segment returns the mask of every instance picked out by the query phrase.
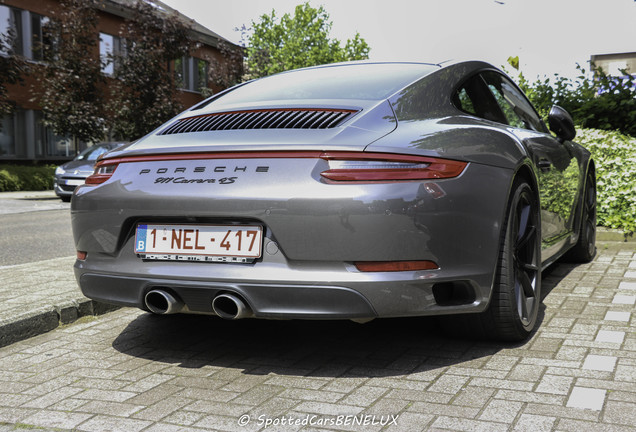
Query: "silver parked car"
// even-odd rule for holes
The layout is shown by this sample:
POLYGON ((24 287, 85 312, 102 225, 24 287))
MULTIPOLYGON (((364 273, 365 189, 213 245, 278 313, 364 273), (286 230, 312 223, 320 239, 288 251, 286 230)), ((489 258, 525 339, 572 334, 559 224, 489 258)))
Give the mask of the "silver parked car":
POLYGON ((54 188, 56 195, 64 201, 70 201, 74 191, 77 186, 84 184, 86 178, 94 173, 94 165, 99 157, 107 152, 123 145, 125 142, 105 142, 92 145, 81 152, 71 161, 65 163, 57 167, 55 171, 55 179, 54 188))
POLYGON ((189 109, 140 140, 108 154, 97 163, 95 173, 76 191, 72 204, 73 231, 78 254, 74 270, 84 295, 103 302, 141 308, 158 314, 201 313, 232 319, 247 317, 285 319, 350 319, 363 322, 378 317, 442 315, 486 336, 506 340, 524 340, 535 327, 541 298, 541 271, 566 253, 571 260, 590 261, 595 253, 596 197, 594 164, 588 151, 573 141, 575 132, 572 120, 565 110, 555 106, 549 116, 551 133, 521 91, 506 75, 487 63, 475 61, 444 65, 412 63, 344 63, 285 72, 236 86, 189 109))

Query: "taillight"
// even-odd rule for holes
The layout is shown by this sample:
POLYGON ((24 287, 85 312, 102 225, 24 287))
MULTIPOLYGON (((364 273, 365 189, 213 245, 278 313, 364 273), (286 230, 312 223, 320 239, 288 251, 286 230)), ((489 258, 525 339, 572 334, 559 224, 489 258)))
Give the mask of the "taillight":
POLYGON ((108 161, 104 161, 102 162, 98 162, 96 166, 93 174, 86 179, 85 183, 91 185, 95 185, 103 183, 110 179, 115 171, 118 165, 117 163, 108 163, 108 161))
POLYGON ((322 172, 321 176, 332 182, 384 182, 451 178, 459 176, 465 168, 468 163, 453 160, 430 157, 373 153, 357 153, 335 152, 333 153, 323 153, 320 157, 328 161, 329 169, 322 172))

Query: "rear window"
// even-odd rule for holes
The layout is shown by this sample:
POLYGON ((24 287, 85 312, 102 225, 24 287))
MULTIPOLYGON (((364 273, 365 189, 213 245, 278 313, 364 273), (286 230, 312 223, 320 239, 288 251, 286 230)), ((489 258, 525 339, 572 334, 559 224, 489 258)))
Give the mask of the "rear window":
POLYGON ((294 101, 306 99, 339 99, 380 100, 385 99, 402 88, 416 80, 438 69, 436 65, 420 64, 366 64, 331 66, 287 72, 266 77, 244 85, 213 101, 207 106, 216 108, 227 105, 266 101, 294 101))

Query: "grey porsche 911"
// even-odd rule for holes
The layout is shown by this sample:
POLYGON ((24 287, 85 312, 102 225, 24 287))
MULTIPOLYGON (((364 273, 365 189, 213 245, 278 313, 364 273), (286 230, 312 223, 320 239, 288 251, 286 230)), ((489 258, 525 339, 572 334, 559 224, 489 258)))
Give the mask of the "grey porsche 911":
POLYGON ((443 65, 416 63, 344 63, 289 71, 235 86, 194 106, 140 140, 109 153, 97 163, 94 174, 76 191, 72 203, 72 223, 77 252, 75 275, 85 296, 114 305, 137 307, 158 314, 185 313, 209 314, 232 320, 246 317, 280 319, 348 319, 363 322, 379 317, 439 315, 492 339, 525 340, 535 327, 541 301, 541 271, 564 255, 573 261, 589 262, 595 255, 596 211, 595 167, 588 151, 574 142, 575 130, 570 114, 556 105, 548 116, 550 131, 521 91, 505 74, 485 62, 473 61, 443 65))

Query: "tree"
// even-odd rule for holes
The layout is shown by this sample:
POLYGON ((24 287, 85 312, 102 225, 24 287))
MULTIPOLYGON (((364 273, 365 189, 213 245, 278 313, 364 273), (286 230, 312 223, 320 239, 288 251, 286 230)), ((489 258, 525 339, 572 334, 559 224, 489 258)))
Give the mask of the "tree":
POLYGON ((55 14, 45 27, 46 39, 55 42, 36 48, 43 50, 48 61, 47 67, 41 68, 44 92, 40 101, 44 114, 44 123, 52 128, 55 134, 63 136, 70 136, 85 142, 103 140, 106 132, 106 122, 104 112, 103 78, 99 58, 95 55, 97 42, 96 33, 97 13, 93 2, 82 0, 62 0, 61 12, 55 14))
MULTIPOLYGON (((210 65, 208 73, 208 81, 222 88, 227 88, 240 83, 243 73, 243 50, 235 47, 223 40, 219 40, 217 47, 219 51, 219 55, 220 59, 214 58, 207 58, 210 65)), ((212 89, 201 89, 205 98, 213 94, 212 89)))
MULTIPOLYGON (((17 55, 14 51, 15 30, 10 26, 6 34, 0 34, 0 118, 12 114, 15 108, 14 104, 9 98, 6 86, 23 82, 22 75, 27 72, 28 66, 23 57, 17 55)), ((0 121, 0 129, 2 124, 0 121)))
POLYGON ((262 15, 258 23, 252 22, 252 28, 250 32, 244 28, 244 42, 247 42, 247 71, 250 78, 261 77, 287 70, 304 67, 343 61, 368 59, 369 47, 365 40, 358 33, 342 47, 340 41, 329 37, 332 24, 329 20, 329 15, 321 5, 318 9, 312 7, 307 3, 296 6, 294 15, 286 14, 279 20, 273 9, 270 15, 262 15))
POLYGON ((133 7, 133 17, 127 21, 122 35, 125 40, 125 52, 112 59, 116 65, 110 109, 113 117, 113 132, 117 135, 131 140, 136 139, 146 134, 180 112, 183 108, 176 98, 177 91, 174 77, 169 67, 170 62, 188 54, 195 46, 189 35, 189 30, 176 14, 167 14, 158 10, 149 3, 137 1, 133 7))

